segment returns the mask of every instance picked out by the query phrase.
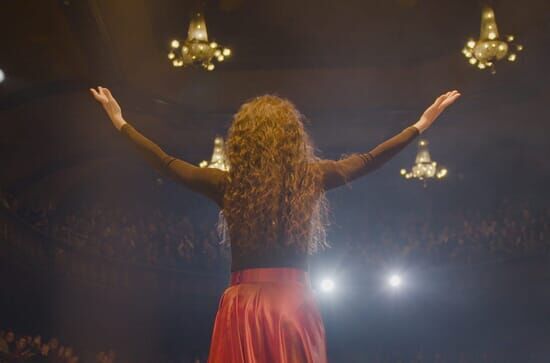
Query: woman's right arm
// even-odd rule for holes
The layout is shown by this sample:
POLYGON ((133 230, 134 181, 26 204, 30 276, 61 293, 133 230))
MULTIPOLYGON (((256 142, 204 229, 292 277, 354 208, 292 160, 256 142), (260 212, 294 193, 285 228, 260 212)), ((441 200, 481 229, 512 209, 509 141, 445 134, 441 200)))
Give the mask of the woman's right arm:
POLYGON ((222 205, 223 193, 223 182, 225 178, 225 172, 218 169, 208 168, 201 168, 168 154, 152 141, 147 138, 124 120, 120 107, 108 89, 99 86, 97 90, 91 89, 93 96, 102 106, 114 125, 126 139, 130 141, 153 167, 169 176, 194 191, 204 195, 215 201, 220 206, 222 205))

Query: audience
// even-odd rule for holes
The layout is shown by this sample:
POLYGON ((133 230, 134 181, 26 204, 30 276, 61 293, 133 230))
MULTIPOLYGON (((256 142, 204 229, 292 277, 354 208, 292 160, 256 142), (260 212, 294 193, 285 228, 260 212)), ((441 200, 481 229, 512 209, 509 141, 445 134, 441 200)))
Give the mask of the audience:
MULTIPOLYGON (((412 210, 385 211, 366 209, 347 223, 332 228, 329 235, 332 247, 321 254, 329 257, 334 254, 349 256, 350 265, 380 267, 394 260, 406 261, 415 265, 468 265, 533 256, 550 256, 550 207, 537 207, 533 204, 504 201, 496 207, 484 210, 461 208, 435 213, 412 210)), ((229 247, 220 245, 213 221, 209 224, 192 222, 188 217, 171 212, 138 208, 111 208, 98 204, 70 210, 61 210, 52 201, 43 206, 23 207, 13 200, 8 203, 15 214, 56 243, 56 249, 66 254, 73 253, 92 255, 107 259, 121 259, 130 263, 165 267, 203 269, 221 265, 229 260, 229 247)), ((41 336, 16 335, 12 330, 0 331, 0 363, 22 362, 75 363, 83 362, 70 346, 62 346, 56 337, 45 342, 41 336)), ((499 352, 416 352, 374 353, 366 351, 362 354, 368 362, 494 362, 509 358, 499 352)), ((94 359, 95 363, 116 363, 117 359, 114 350, 98 352, 94 359)), ((205 360, 184 358, 173 362, 200 362, 205 360)), ((181 352, 190 358, 189 352, 181 352)))
MULTIPOLYGON (((60 346, 57 338, 53 337, 47 343, 42 341, 42 337, 38 335, 34 337, 27 335, 17 335, 10 329, 6 331, 0 330, 0 363, 17 363, 21 362, 42 363, 79 363, 79 357, 73 351, 71 347, 60 346)), ((111 363, 115 361, 109 361, 111 363)))
MULTIPOLYGON (((430 215, 412 210, 391 213, 378 210, 372 214, 365 210, 360 223, 342 228, 342 232, 333 231, 331 237, 332 248, 324 253, 348 253, 362 265, 376 266, 388 259, 400 259, 433 265, 444 264, 471 264, 490 260, 550 254, 550 208, 539 209, 527 204, 505 202, 496 208, 489 210, 460 210, 430 215)), ((61 242, 58 247, 62 250, 79 252, 153 266, 202 268, 220 266, 220 261, 228 261, 230 254, 228 247, 220 245, 213 221, 208 225, 204 223, 193 223, 188 217, 171 212, 164 212, 159 209, 145 211, 141 208, 109 208, 96 204, 69 211, 59 211, 52 201, 45 206, 24 208, 15 203, 11 205, 17 214, 40 231, 61 242)))

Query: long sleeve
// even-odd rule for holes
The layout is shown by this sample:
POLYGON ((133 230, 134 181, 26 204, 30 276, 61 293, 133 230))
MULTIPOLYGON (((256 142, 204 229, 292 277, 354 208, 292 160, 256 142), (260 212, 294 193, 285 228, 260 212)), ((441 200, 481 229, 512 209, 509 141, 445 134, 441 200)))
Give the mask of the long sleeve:
POLYGON ((367 153, 356 153, 338 161, 330 160, 322 160, 317 163, 321 169, 323 174, 323 182, 325 191, 348 183, 376 169, 389 160, 406 146, 420 133, 416 127, 412 126, 405 129, 400 133, 382 143, 367 153))
POLYGON ((217 203, 221 208, 223 201, 223 187, 226 173, 218 169, 197 167, 183 160, 175 158, 163 151, 160 147, 140 133, 133 127, 127 123, 121 127, 120 131, 138 150, 152 166, 194 191, 208 197, 217 203))

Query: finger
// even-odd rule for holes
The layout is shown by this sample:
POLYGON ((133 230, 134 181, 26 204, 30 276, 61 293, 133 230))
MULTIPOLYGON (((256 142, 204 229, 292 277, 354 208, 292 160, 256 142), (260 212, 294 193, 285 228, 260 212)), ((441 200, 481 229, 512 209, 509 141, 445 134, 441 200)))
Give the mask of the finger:
POLYGON ((445 98, 446 96, 446 94, 442 94, 444 95, 441 95, 435 100, 434 105, 437 106, 441 104, 445 98))
POLYGON ((109 89, 105 88, 104 89, 107 96, 110 100, 113 100, 114 98, 111 93, 109 89))
POLYGON ((457 93, 455 94, 444 101, 442 105, 443 107, 447 107, 454 103, 461 95, 460 93, 457 93))
POLYGON ((94 98, 99 102, 103 103, 103 99, 104 97, 94 89, 92 87, 90 90, 94 98))
POLYGON ((450 98, 457 94, 459 92, 455 90, 452 91, 450 91, 445 94, 444 95, 443 99, 441 100, 441 104, 442 104, 450 98))

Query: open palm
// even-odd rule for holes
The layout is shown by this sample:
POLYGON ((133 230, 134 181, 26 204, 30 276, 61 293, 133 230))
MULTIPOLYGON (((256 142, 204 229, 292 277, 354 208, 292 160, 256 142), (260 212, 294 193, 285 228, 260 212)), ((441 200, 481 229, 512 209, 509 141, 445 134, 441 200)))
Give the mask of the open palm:
POLYGON ((123 120, 121 108, 116 100, 108 89, 103 87, 97 87, 97 90, 91 87, 90 90, 95 99, 100 103, 111 120, 115 126, 119 129, 125 121, 123 120))
POLYGON ((457 90, 453 90, 442 95, 437 98, 434 103, 427 108, 421 117, 418 123, 422 131, 428 128, 437 118, 443 111, 457 100, 461 95, 457 90))

